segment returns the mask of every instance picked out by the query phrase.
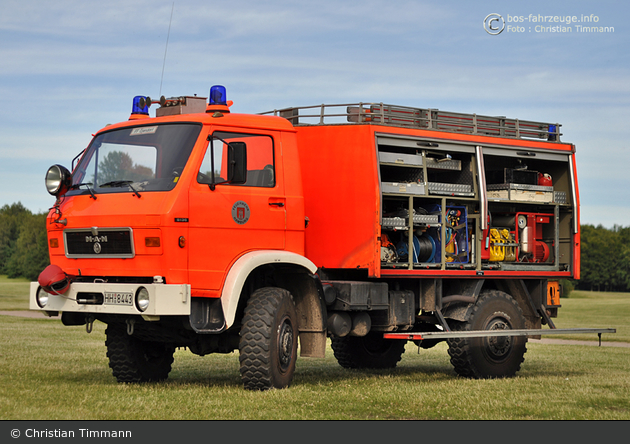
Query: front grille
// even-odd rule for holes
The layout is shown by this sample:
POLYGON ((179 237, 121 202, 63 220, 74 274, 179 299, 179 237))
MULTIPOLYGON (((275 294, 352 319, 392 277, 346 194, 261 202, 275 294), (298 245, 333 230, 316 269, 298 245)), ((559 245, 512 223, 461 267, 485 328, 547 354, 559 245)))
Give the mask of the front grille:
POLYGON ((133 238, 133 234, 131 228, 95 228, 93 229, 76 229, 66 230, 64 233, 66 256, 70 258, 129 258, 134 257, 133 238))

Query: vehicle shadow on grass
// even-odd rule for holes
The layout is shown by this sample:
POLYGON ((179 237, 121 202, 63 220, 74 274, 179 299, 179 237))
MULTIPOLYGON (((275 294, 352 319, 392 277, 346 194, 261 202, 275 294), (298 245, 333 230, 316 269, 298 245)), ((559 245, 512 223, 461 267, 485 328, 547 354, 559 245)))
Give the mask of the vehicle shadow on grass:
MULTIPOLYGON (((401 365, 393 369, 345 369, 335 363, 327 363, 323 365, 297 369, 291 384, 293 388, 301 388, 328 386, 341 386, 354 385, 358 383, 377 384, 388 381, 401 383, 433 383, 442 382, 446 383, 459 382, 464 384, 476 380, 458 376, 450 366, 435 364, 413 365, 401 365)), ((206 365, 196 368, 174 369, 165 381, 140 383, 118 383, 111 373, 107 374, 105 369, 88 369, 64 375, 65 383, 88 384, 114 386, 118 385, 127 387, 187 389, 192 388, 204 388, 228 390, 243 390, 243 384, 237 367, 233 369, 214 369, 206 365)), ((515 377, 506 379, 536 380, 555 379, 570 380, 587 376, 587 372, 574 367, 565 367, 547 368, 540 366, 525 366, 515 377)))
MULTIPOLYGON (((436 365, 402 366, 392 369, 346 369, 333 362, 316 365, 299 366, 296 370, 291 387, 300 387, 326 385, 344 385, 348 383, 355 383, 359 380, 364 381, 372 380, 376 382, 387 379, 406 381, 407 380, 420 381, 451 380, 459 378, 450 367, 436 365)), ((200 387, 230 389, 242 389, 243 385, 237 364, 231 368, 223 367, 219 369, 203 364, 193 367, 189 365, 179 369, 176 363, 167 380, 158 382, 124 384, 131 386, 162 386, 175 388, 200 387)), ((110 374, 105 376, 102 371, 94 371, 82 374, 76 374, 74 378, 77 382, 100 382, 108 385, 117 383, 114 377, 110 374)))
MULTIPOLYGON (((432 380, 450 380, 459 378, 453 371, 436 369, 432 370, 424 369, 417 369, 363 370, 335 368, 325 371, 296 371, 291 384, 292 388, 327 385, 345 385, 349 383, 355 384, 358 380, 367 381, 372 380, 376 382, 386 379, 406 381, 411 380, 417 381, 421 379, 432 380)), ((233 388, 242 389, 244 385, 237 370, 230 374, 208 374, 185 375, 171 374, 167 380, 160 383, 148 383, 152 384, 158 384, 173 387, 185 387, 192 386, 214 388, 233 388)))
POLYGON ((297 369, 293 382, 294 386, 301 385, 340 384, 353 383, 359 381, 380 381, 389 379, 402 382, 410 380, 416 381, 425 380, 450 380, 458 378, 451 366, 430 363, 412 364, 399 363, 398 367, 386 369, 345 369, 335 362, 328 362, 320 365, 303 366, 297 369))
MULTIPOLYGON (((308 386, 332 385, 389 379, 403 383, 409 381, 417 382, 456 381, 470 381, 471 379, 457 375, 449 361, 448 356, 423 356, 409 353, 393 369, 347 369, 340 366, 334 358, 312 359, 298 358, 291 387, 308 386)), ((184 353, 176 353, 172 369, 167 380, 161 382, 145 383, 141 385, 165 385, 173 387, 185 387, 189 386, 230 389, 235 388, 241 389, 243 385, 240 375, 238 353, 200 357, 184 353)), ((547 360, 526 359, 516 377, 521 379, 572 378, 588 376, 589 371, 567 363, 558 363, 552 364, 547 360)), ((95 363, 91 368, 77 369, 63 377, 66 381, 71 380, 82 383, 118 384, 109 369, 106 362, 100 361, 101 368, 97 368, 95 363)))
POLYGON ((172 372, 165 381, 145 382, 118 382, 114 376, 110 373, 106 373, 102 370, 87 370, 80 372, 75 372, 71 374, 67 374, 62 378, 51 377, 48 381, 50 383, 61 382, 80 385, 101 386, 145 387, 178 387, 182 388, 191 387, 220 387, 224 388, 237 387, 242 387, 242 383, 238 371, 232 374, 214 374, 210 371, 204 372, 200 371, 193 374, 190 373, 182 374, 178 372, 172 372))

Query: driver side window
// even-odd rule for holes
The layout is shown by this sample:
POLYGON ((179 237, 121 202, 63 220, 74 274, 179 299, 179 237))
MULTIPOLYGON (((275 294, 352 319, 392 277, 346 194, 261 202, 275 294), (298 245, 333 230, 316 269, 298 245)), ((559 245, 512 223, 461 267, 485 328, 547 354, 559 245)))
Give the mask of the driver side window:
POLYGON ((198 174, 197 182, 207 184, 221 184, 227 180, 227 144, 240 141, 246 145, 247 153, 247 179, 244 184, 232 186, 275 187, 275 171, 273 138, 267 135, 258 135, 224 132, 214 132, 211 137, 206 153, 198 174))

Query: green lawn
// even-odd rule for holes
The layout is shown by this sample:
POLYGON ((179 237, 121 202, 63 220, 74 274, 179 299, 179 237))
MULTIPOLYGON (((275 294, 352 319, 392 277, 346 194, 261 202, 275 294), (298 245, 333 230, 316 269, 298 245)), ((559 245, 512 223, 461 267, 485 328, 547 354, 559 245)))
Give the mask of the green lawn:
MULTIPOLYGON (((84 327, 64 327, 58 319, 0 316, 0 420, 21 420, 38 419, 71 420, 169 419, 176 420, 212 419, 231 420, 407 420, 475 420, 630 420, 630 348, 530 343, 522 369, 515 378, 495 380, 470 380, 455 376, 444 344, 420 351, 410 342, 399 366, 391 371, 347 371, 337 364, 329 347, 325 359, 299 359, 293 385, 288 389, 263 392, 243 391, 238 370, 238 353, 197 357, 186 350, 178 350, 169 380, 163 383, 135 385, 118 384, 111 374, 105 352, 104 324, 96 323, 92 334, 87 334, 84 327)), ((589 321, 588 326, 616 327, 620 339, 628 339, 628 295, 574 292, 569 299, 563 299, 557 326, 565 328, 589 321)), ((0 310, 22 310, 27 308, 28 283, 2 279, 0 283, 0 310)))
POLYGON ((0 311, 11 310, 27 310, 29 307, 29 303, 28 299, 29 295, 29 281, 22 279, 8 279, 6 276, 0 275, 0 311))
MULTIPOLYGON (((614 328, 618 331, 614 334, 604 334, 602 337, 604 341, 630 342, 630 293, 616 293, 590 292, 574 290, 568 299, 561 299, 562 306, 559 310, 558 318, 552 319, 557 328, 575 328, 582 327, 605 328, 614 328)), ((556 338, 590 340, 597 339, 592 335, 574 335, 566 336, 554 335, 547 338, 556 338)))

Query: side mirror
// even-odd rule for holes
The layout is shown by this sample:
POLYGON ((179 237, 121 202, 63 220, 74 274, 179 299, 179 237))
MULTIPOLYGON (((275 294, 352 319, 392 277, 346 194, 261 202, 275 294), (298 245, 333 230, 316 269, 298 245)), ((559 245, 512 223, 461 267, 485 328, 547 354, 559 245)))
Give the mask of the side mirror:
POLYGON ((227 179, 227 183, 236 184, 244 184, 247 180, 247 150, 245 142, 230 142, 228 145, 227 158, 228 164, 227 179))

